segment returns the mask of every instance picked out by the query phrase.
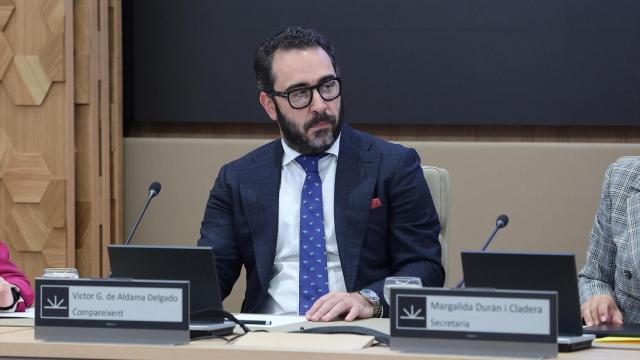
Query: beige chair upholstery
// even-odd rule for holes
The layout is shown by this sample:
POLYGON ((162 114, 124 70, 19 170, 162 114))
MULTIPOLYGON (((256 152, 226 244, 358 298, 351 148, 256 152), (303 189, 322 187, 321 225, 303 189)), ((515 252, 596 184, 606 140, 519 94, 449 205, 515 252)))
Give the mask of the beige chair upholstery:
POLYGON ((422 166, 423 172, 429 186, 432 198, 440 221, 441 227, 439 238, 442 250, 442 264, 445 270, 445 275, 449 275, 448 263, 449 244, 450 246, 449 237, 450 195, 450 183, 448 170, 432 166, 422 166))
POLYGON ((618 158, 615 162, 618 162, 626 160, 628 161, 635 160, 639 158, 640 158, 639 156, 629 155, 625 155, 627 156, 622 156, 618 158))

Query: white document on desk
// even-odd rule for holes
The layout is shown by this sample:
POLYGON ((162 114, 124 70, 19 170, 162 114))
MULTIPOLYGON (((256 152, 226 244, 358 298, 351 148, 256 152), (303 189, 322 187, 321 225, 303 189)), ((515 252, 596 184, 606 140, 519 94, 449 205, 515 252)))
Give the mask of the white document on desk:
POLYGON ((233 315, 239 320, 244 321, 264 321, 266 324, 246 324, 250 327, 260 328, 275 327, 293 324, 298 323, 302 323, 307 321, 304 316, 273 315, 269 314, 238 313, 233 315))
POLYGON ((35 316, 35 312, 34 308, 28 308, 23 312, 0 312, 0 318, 32 318, 32 320, 35 316))

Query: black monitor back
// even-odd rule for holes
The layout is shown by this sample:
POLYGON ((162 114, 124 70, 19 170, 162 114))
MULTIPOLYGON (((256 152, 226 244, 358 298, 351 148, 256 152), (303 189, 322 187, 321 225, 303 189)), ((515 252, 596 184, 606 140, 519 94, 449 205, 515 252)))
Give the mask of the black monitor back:
POLYGON ((582 335, 582 329, 575 260, 574 254, 562 253, 519 253, 485 252, 461 252, 464 279, 466 288, 486 288, 528 290, 541 290, 558 291, 558 333, 562 335, 582 335))
POLYGON ((213 249, 209 247, 191 247, 128 245, 110 245, 108 249, 112 274, 112 278, 126 278, 160 280, 190 280, 190 311, 194 320, 193 313, 199 313, 198 320, 223 321, 218 315, 206 315, 206 310, 213 309, 222 309, 222 303, 219 288, 213 249))

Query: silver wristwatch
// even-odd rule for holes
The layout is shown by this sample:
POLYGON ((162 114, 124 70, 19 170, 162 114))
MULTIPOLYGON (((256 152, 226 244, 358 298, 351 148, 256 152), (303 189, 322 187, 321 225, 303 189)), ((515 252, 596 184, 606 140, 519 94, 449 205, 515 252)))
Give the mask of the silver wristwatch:
POLYGON ((365 288, 366 289, 362 289, 359 293, 372 305, 373 309, 373 313, 372 317, 377 318, 381 317, 382 313, 382 306, 381 301, 378 295, 373 291, 365 288))

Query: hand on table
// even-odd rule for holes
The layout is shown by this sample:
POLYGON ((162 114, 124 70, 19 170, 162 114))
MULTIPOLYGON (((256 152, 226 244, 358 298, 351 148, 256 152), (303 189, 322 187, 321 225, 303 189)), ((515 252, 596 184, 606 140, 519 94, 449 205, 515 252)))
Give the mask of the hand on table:
POLYGON ((14 303, 14 299, 13 294, 11 290, 12 289, 12 285, 5 280, 3 279, 5 278, 0 277, 0 307, 5 307, 9 306, 14 303))
POLYGON ((587 300, 584 304, 581 305, 581 314, 587 326, 603 324, 623 324, 623 317, 614 299, 609 295, 596 295, 587 300))
POLYGON ((370 318, 373 314, 373 306, 359 293, 331 292, 319 298, 305 314, 306 318, 311 321, 331 321, 343 315, 346 321, 352 321, 358 318, 370 318))

